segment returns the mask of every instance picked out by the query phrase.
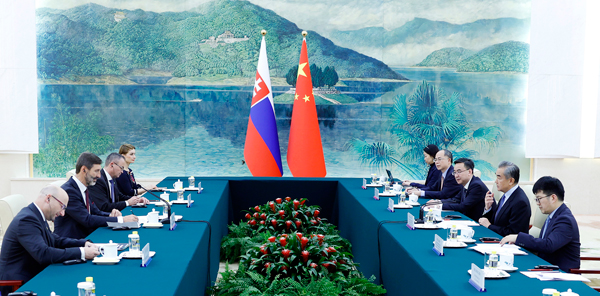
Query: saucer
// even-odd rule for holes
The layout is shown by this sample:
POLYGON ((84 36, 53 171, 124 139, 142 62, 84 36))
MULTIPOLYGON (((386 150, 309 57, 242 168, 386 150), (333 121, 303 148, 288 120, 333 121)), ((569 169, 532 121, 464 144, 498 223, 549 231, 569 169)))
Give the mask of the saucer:
POLYGON ((406 203, 413 206, 420 206, 420 203, 419 202, 415 202, 409 201, 407 199, 406 203))
MULTIPOLYGON (((188 203, 187 199, 186 199, 179 201, 180 200, 175 200, 170 203, 174 204, 188 204, 188 203)), ((191 200, 192 204, 194 201, 195 200, 191 200)))
POLYGON ((420 229, 440 229, 441 227, 439 225, 435 224, 431 225, 421 224, 414 224, 415 228, 420 229))
POLYGON ((477 242, 475 241, 477 240, 470 238, 472 239, 465 239, 459 238, 459 241, 469 244, 477 242))
POLYGON ((394 207, 396 209, 412 209, 413 207, 413 206, 406 203, 402 204, 395 204, 394 207))
POLYGON ((397 195, 396 193, 392 192, 383 192, 378 194, 380 195, 378 196, 383 197, 396 197, 397 195))
POLYGON ((518 267, 513 266, 511 267, 498 267, 498 268, 507 272, 513 272, 519 269, 518 268, 518 267))
MULTIPOLYGON (((136 255, 131 254, 131 256, 129 251, 125 252, 122 252, 120 255, 121 258, 130 259, 141 259, 142 257, 142 253, 141 251, 136 255)), ((150 251, 149 253, 150 257, 154 257, 154 256, 156 252, 154 251, 150 251)))
POLYGON ((459 241, 455 242, 444 241, 443 247, 446 248, 462 248, 467 247, 467 244, 459 241))
POLYGON ((120 258, 119 257, 111 258, 99 257, 95 257, 92 262, 96 264, 103 265, 110 265, 118 263, 120 260, 120 258))
MULTIPOLYGON (((497 273, 493 274, 487 269, 485 269, 485 278, 488 279, 499 279, 506 278, 510 277, 510 274, 503 270, 497 270, 497 273)), ((469 268, 468 273, 471 274, 471 270, 469 268)))
POLYGON ((379 187, 383 186, 383 184, 375 183, 369 183, 371 184, 366 184, 366 187, 379 187))
POLYGON ((144 223, 143 226, 145 228, 162 228, 163 226, 163 224, 159 222, 157 223, 144 223))

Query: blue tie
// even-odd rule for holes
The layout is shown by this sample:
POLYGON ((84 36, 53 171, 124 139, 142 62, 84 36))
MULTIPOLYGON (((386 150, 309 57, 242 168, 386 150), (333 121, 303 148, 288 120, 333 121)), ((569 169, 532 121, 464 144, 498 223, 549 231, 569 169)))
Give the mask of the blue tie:
POLYGON ((498 208, 495 214, 494 220, 496 220, 499 212, 500 212, 501 209, 504 204, 506 196, 504 194, 500 200, 498 208))
POLYGON ((546 230, 547 230, 550 218, 551 217, 548 217, 545 222, 544 229, 542 233, 541 238, 544 238, 545 236, 546 230))
POLYGON ((115 202, 114 191, 114 180, 112 179, 108 182, 110 182, 110 190, 111 192, 110 193, 113 204, 115 202))

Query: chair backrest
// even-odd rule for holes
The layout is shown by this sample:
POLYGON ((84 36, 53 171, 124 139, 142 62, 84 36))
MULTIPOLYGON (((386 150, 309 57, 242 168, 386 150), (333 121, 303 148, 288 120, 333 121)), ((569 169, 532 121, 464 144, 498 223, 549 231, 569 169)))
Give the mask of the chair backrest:
POLYGON ((10 223, 14 217, 22 208, 26 207, 29 203, 24 197, 23 195, 17 194, 12 195, 0 199, 0 244, 3 236, 10 223))
POLYGON ((475 168, 473 170, 473 175, 477 177, 481 178, 482 173, 481 172, 481 171, 475 168))
POLYGON ((70 179, 70 177, 74 176, 76 174, 76 170, 74 169, 71 170, 66 173, 66 180, 70 179))

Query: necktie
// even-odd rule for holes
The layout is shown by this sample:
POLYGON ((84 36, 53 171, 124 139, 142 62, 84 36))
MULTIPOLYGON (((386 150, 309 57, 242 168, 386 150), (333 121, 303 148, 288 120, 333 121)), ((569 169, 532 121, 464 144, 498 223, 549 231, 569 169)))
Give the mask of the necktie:
POLYGON ((441 177, 440 192, 443 188, 444 180, 444 176, 441 176, 441 177))
POLYGON ((463 188, 461 199, 461 202, 464 202, 465 198, 466 198, 467 190, 466 188, 463 188))
POLYGON ((86 205, 88 213, 92 213, 90 211, 90 208, 89 193, 87 189, 85 190, 86 200, 86 205))
POLYGON ((550 217, 548 217, 545 222, 543 231, 541 237, 542 238, 546 237, 545 236, 546 231, 549 223, 550 217))
POLYGON ((498 214, 503 206, 506 198, 505 194, 504 196, 503 194, 502 198, 501 198, 496 212, 495 215, 494 219, 496 220, 498 215, 498 214))
POLYGON ((114 180, 112 179, 108 182, 110 182, 110 193, 113 204, 115 201, 115 195, 114 180))

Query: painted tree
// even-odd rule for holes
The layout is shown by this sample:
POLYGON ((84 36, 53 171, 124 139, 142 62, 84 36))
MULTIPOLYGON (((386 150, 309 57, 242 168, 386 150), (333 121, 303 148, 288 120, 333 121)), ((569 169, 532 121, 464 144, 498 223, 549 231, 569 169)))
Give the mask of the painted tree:
MULTIPOLYGON (((482 127, 475 130, 466 118, 459 93, 454 93, 448 98, 443 90, 423 81, 408 99, 403 95, 399 95, 395 98, 390 117, 390 132, 397 141, 394 149, 379 150, 381 155, 371 155, 359 152, 359 157, 363 163, 369 163, 370 167, 381 168, 392 164, 400 166, 407 176, 414 179, 423 178, 426 171, 426 165, 423 160, 422 148, 430 144, 435 144, 441 149, 447 149, 453 152, 454 159, 465 157, 473 159, 477 169, 481 170, 483 174, 493 172, 494 168, 489 162, 477 159, 479 155, 479 151, 495 149, 498 145, 503 133, 501 128, 496 126, 482 127)), ((371 150, 375 147, 380 147, 388 145, 382 142, 370 143, 355 139, 348 144, 357 152, 371 150)))

